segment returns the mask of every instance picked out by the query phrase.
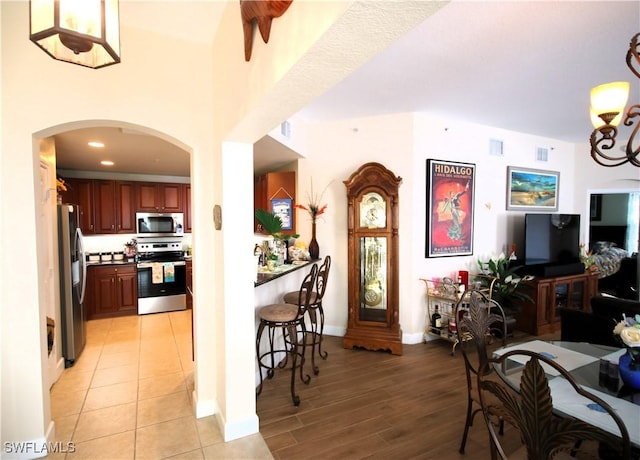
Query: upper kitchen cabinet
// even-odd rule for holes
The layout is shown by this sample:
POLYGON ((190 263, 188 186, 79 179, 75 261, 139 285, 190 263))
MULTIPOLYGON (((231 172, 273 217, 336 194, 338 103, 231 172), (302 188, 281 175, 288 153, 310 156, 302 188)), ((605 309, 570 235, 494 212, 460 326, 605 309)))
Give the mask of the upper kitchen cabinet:
MULTIPOLYGON (((254 177, 254 210, 261 208, 279 216, 283 223, 283 233, 288 234, 292 234, 296 233, 296 228, 295 213, 293 209, 296 198, 296 173, 292 171, 287 172, 274 172, 254 177)), ((254 219, 254 232, 259 233, 257 220, 254 219)))
POLYGON ((84 234, 92 234, 96 233, 93 191, 94 189, 94 181, 91 179, 83 179, 69 178, 64 180, 67 187, 67 191, 62 193, 62 198, 64 203, 72 203, 80 206, 80 228, 84 234))
POLYGON ((76 204, 80 206, 80 226, 83 234, 135 233, 135 209, 134 182, 106 180, 68 178, 64 180, 68 190, 62 194, 63 202, 76 204))
POLYGON ((182 196, 183 188, 183 184, 157 183, 141 183, 136 183, 136 194, 137 198, 136 207, 137 211, 150 212, 183 212, 183 201, 182 196))
POLYGON ((115 233, 135 233, 134 186, 133 182, 102 180, 94 180, 95 232, 96 233, 102 234, 115 233))

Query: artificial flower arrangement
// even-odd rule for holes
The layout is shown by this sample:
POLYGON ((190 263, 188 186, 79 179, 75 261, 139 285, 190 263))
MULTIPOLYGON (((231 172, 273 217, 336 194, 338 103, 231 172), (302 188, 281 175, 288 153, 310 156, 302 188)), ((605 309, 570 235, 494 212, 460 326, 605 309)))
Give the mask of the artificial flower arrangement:
POLYGON ((306 206, 301 204, 295 204, 294 207, 308 212, 311 218, 312 222, 316 222, 317 218, 326 212, 325 211, 328 205, 324 204, 325 205, 320 204, 325 191, 328 186, 324 189, 320 195, 315 194, 313 190, 313 183, 311 180, 311 185, 310 192, 307 193, 308 203, 306 206))
POLYGON ((631 369, 640 369, 640 314, 637 314, 633 317, 628 317, 623 314, 623 319, 616 324, 613 331, 614 336, 626 349, 631 359, 630 366, 631 369))
POLYGON ((68 190, 66 185, 64 179, 57 177, 56 180, 56 188, 57 192, 66 191, 68 190))
MULTIPOLYGON (((529 286, 525 284, 521 284, 522 281, 533 279, 532 276, 519 277, 516 272, 521 266, 510 266, 510 258, 507 258, 503 252, 498 257, 491 257, 487 260, 478 259, 477 262, 481 274, 496 280, 493 285, 492 298, 498 302, 504 308, 516 308, 514 300, 533 302, 533 299, 523 291, 523 287, 529 286)), ((488 287, 491 281, 483 277, 480 281, 488 287)))
POLYGON ((587 251, 584 243, 581 243, 579 252, 581 261, 584 265, 586 270, 590 272, 598 271, 598 267, 595 264, 595 256, 593 255, 591 250, 587 251))

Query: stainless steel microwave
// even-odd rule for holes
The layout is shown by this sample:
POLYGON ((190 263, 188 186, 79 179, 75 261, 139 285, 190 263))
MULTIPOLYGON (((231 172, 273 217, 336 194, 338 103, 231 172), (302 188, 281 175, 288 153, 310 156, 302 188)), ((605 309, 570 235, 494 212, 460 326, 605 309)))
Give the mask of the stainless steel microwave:
POLYGON ((158 213, 150 212, 140 213, 136 213, 136 222, 137 236, 140 237, 184 236, 183 213, 158 213))

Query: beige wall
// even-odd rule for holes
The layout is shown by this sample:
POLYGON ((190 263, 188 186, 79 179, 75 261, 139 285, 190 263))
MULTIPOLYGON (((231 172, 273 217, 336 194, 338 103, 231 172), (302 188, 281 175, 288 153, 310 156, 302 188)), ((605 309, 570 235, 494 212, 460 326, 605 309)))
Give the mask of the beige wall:
POLYGON ((213 48, 125 28, 121 29, 122 63, 96 71, 52 60, 27 40, 28 2, 0 2, 2 103, 0 174, 0 212, 12 219, 1 219, 0 228, 2 257, 12 263, 0 266, 0 300, 2 319, 2 441, 41 441, 52 432, 45 369, 44 319, 46 314, 39 275, 36 215, 39 140, 69 129, 87 126, 133 126, 176 143, 191 153, 194 221, 194 272, 196 339, 196 410, 199 415, 218 412, 227 440, 256 431, 253 389, 253 359, 248 359, 254 334, 253 323, 237 311, 240 304, 253 309, 253 294, 233 298, 234 289, 251 279, 252 257, 232 259, 238 250, 238 241, 253 241, 242 209, 251 209, 251 173, 248 146, 279 123, 436 9, 421 1, 399 10, 392 2, 369 10, 364 2, 296 2, 272 30, 269 46, 256 39, 251 63, 244 63, 238 3, 230 1, 213 48), (236 238, 214 231, 210 212, 216 203, 223 205, 224 228, 236 234, 236 238), (368 25, 383 20, 397 29, 380 38, 368 25), (236 381, 246 382, 240 391, 228 391, 236 381), (223 145, 225 139, 241 142, 223 145), (345 52, 343 43, 352 44, 345 52))

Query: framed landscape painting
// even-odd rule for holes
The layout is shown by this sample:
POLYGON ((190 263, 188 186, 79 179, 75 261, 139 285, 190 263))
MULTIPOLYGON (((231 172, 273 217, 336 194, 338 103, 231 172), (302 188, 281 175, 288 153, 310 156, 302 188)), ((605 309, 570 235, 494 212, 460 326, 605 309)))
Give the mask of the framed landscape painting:
POLYGON ((473 234, 475 179, 475 164, 427 159, 427 177, 426 244, 425 257, 436 257, 469 255, 473 254, 473 234))
POLYGON ((558 210, 559 187, 560 173, 555 171, 549 171, 526 168, 522 168, 509 166, 507 169, 507 191, 506 210, 534 211, 545 211, 549 212, 558 210))

